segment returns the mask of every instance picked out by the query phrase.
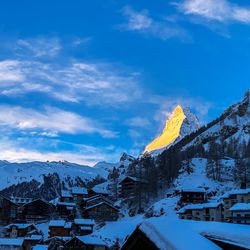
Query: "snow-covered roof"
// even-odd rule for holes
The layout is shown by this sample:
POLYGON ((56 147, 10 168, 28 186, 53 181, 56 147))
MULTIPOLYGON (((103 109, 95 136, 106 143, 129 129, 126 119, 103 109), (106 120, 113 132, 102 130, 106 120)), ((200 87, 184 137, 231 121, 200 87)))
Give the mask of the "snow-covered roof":
POLYGON ((233 195, 242 195, 250 193, 250 188, 246 189, 240 189, 232 190, 228 192, 221 196, 223 197, 220 198, 228 198, 233 195))
POLYGON ((103 246, 107 246, 105 242, 99 238, 87 235, 85 236, 76 236, 76 238, 82 242, 87 245, 94 245, 103 246))
POLYGON ((16 223, 14 224, 10 224, 6 226, 5 225, 5 229, 9 229, 10 227, 14 226, 20 229, 24 229, 32 225, 33 224, 21 223, 16 223))
POLYGON ((178 211, 178 213, 184 213, 188 210, 201 210, 207 208, 217 208, 220 204, 221 206, 221 203, 215 202, 213 203, 206 203, 194 204, 190 204, 185 206, 178 211))
POLYGON ((189 192, 202 193, 206 193, 205 189, 201 188, 184 188, 183 187, 182 192, 189 192))
POLYGON ((137 182, 144 181, 139 178, 130 176, 125 176, 120 182, 120 183, 124 181, 124 180, 128 178, 129 179, 133 180, 133 181, 137 182))
POLYGON ((48 250, 48 246, 46 245, 37 245, 33 246, 32 250, 48 250))
POLYGON ((69 230, 72 226, 72 222, 66 222, 64 226, 64 228, 69 228, 69 230))
POLYGON ((87 219, 77 218, 79 219, 74 219, 74 223, 78 225, 94 225, 95 223, 95 221, 91 219, 87 219))
POLYGON ((109 192, 105 189, 101 187, 97 186, 93 187, 92 189, 95 193, 104 194, 109 194, 109 192))
POLYGON ((72 222, 67 222, 64 220, 51 220, 49 223, 49 227, 58 227, 71 228, 72 226, 72 222))
POLYGON ((70 191, 66 190, 61 190, 61 197, 70 198, 72 197, 72 195, 70 191))
POLYGON ((24 238, 0 238, 0 246, 22 246, 24 242, 24 238))
POLYGON ((81 230, 85 230, 92 231, 92 227, 90 226, 81 226, 80 228, 81 230))
POLYGON ((250 211, 250 203, 237 203, 233 205, 229 210, 234 211, 250 211))
POLYGON ((42 238, 42 235, 33 235, 35 234, 28 236, 25 237, 25 240, 35 241, 42 240, 43 236, 42 238))
POLYGON ((49 227, 64 227, 65 223, 66 223, 65 220, 51 220, 49 223, 49 227))
POLYGON ((187 228, 183 227, 182 223, 177 220, 169 220, 167 225, 164 220, 157 220, 151 219, 153 220, 143 222, 138 228, 161 250, 169 249, 188 250, 194 250, 194 242, 195 244, 195 249, 200 249, 219 250, 220 248, 212 242, 199 234, 187 228))
POLYGON ((77 194, 84 195, 88 194, 88 192, 86 188, 80 187, 72 187, 71 191, 73 195, 74 194, 77 194))

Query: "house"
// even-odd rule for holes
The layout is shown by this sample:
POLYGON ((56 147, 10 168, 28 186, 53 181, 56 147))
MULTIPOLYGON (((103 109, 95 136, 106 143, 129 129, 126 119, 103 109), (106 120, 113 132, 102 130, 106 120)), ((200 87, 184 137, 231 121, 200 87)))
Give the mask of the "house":
POLYGON ((73 202, 73 196, 70 191, 66 190, 61 190, 60 201, 63 202, 73 202))
POLYGON ((198 233, 192 230, 188 227, 183 226, 180 220, 168 220, 170 221, 159 220, 158 218, 154 218, 149 221, 145 221, 140 224, 129 236, 121 247, 120 250, 136 250, 143 249, 148 250, 179 249, 192 250, 197 249, 201 250, 210 249, 217 250, 221 249, 209 240, 204 237, 198 233))
POLYGON ((206 202, 206 191, 202 188, 188 188, 186 189, 182 189, 181 192, 180 205, 183 206, 187 204, 193 204, 202 203, 206 202))
POLYGON ((24 250, 24 238, 0 238, 0 249, 3 250, 24 250))
POLYGON ((83 217, 86 218, 93 219, 99 221, 114 221, 118 219, 119 215, 119 209, 118 209, 112 205, 104 201, 87 207, 85 209, 83 212, 83 217))
POLYGON ((91 250, 107 250, 108 248, 105 242, 102 240, 98 238, 87 235, 85 236, 77 236, 75 237, 65 244, 65 250, 80 250, 84 249, 91 250))
POLYGON ((60 201, 63 202, 73 202, 73 196, 69 190, 61 190, 60 201))
POLYGON ((6 224, 11 223, 15 220, 17 216, 18 206, 17 204, 16 204, 6 197, 0 194, 0 223, 6 224))
POLYGON ((73 225, 74 234, 77 235, 81 236, 84 235, 91 234, 93 232, 93 228, 95 224, 94 220, 90 219, 85 219, 77 218, 79 219, 75 219, 73 225))
POLYGON ((250 224, 250 203, 236 203, 229 209, 232 213, 232 215, 231 219, 233 223, 244 224, 250 224))
POLYGON ((32 235, 24 237, 24 249, 26 250, 30 250, 36 245, 42 243, 43 239, 43 236, 41 235, 32 235))
POLYGON ((139 187, 143 188, 143 185, 147 184, 142 180, 138 178, 129 176, 126 176, 119 184, 120 188, 119 189, 120 197, 128 200, 133 199, 138 191, 139 187))
POLYGON ((28 222, 34 222, 47 220, 51 218, 55 212, 55 206, 50 203, 45 201, 41 199, 37 199, 32 201, 31 202, 26 204, 21 207, 20 208, 21 218, 28 222))
POLYGON ((71 235, 72 223, 73 222, 67 222, 64 220, 51 220, 49 223, 49 236, 50 238, 56 236, 67 237, 71 235))
POLYGON ((56 205, 56 210, 59 217, 66 219, 73 219, 75 217, 76 211, 76 203, 72 202, 64 202, 58 201, 56 205))
POLYGON ((102 195, 98 195, 100 194, 87 198, 83 198, 81 206, 83 207, 83 209, 90 206, 97 204, 101 202, 106 202, 112 205, 113 205, 113 203, 109 198, 102 195))
POLYGON ((230 209, 234 204, 239 203, 250 203, 250 188, 247 189, 241 189, 229 191, 230 192, 226 193, 221 197, 223 201, 224 211, 224 220, 231 222, 232 212, 230 209))
POLYGON ((5 229, 5 237, 11 238, 24 237, 30 232, 38 229, 32 224, 22 223, 17 223, 15 224, 10 224, 6 226, 5 225, 4 231, 5 229))
POLYGON ((82 201, 82 199, 88 197, 88 192, 86 188, 80 187, 72 187, 71 191, 72 197, 73 195, 73 200, 76 204, 80 205, 82 201))
POLYGON ((215 202, 217 203, 208 203, 194 204, 190 204, 185 206, 178 211, 179 217, 181 219, 188 219, 200 221, 222 221, 222 213, 223 207, 222 209, 222 205, 223 204, 215 202))
POLYGON ((12 202, 20 206, 21 205, 23 205, 32 201, 34 199, 32 198, 17 197, 11 196, 10 199, 12 202))

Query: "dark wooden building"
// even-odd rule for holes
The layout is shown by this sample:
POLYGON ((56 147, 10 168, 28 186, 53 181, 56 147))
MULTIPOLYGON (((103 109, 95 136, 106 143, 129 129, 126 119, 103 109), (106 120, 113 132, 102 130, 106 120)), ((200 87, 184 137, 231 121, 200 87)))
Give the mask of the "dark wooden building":
POLYGON ((90 206, 85 208, 85 209, 83 212, 83 217, 86 218, 93 219, 99 221, 114 221, 118 219, 119 215, 119 209, 106 202, 101 202, 90 206))
POLYGON ((18 205, 13 202, 9 199, 0 194, 0 223, 5 224, 6 224, 14 222, 17 216, 18 205))
POLYGON ((87 235, 85 236, 77 236, 75 237, 65 244, 65 250, 108 250, 108 248, 104 241, 101 240, 101 239, 94 237, 92 237, 87 235))
POLYGON ((61 190, 60 201, 63 202, 73 202, 73 196, 71 192, 72 191, 66 190, 61 190))
POLYGON ((8 225, 4 228, 5 232, 4 230, 5 237, 10 238, 24 237, 30 232, 34 230, 36 230, 36 228, 33 224, 21 223, 16 223, 14 224, 10 224, 8 225))
POLYGON ((73 231, 75 235, 81 236, 91 234, 93 232, 93 228, 95 224, 94 220, 90 219, 86 219, 78 218, 79 219, 75 219, 73 225, 73 231))
POLYGON ((27 222, 36 222, 50 219, 54 214, 55 212, 55 206, 50 203, 40 199, 37 199, 20 207, 20 212, 22 220, 23 219, 27 222))
POLYGON ((80 205, 82 201, 82 199, 88 197, 88 192, 86 188, 80 187, 72 187, 71 191, 72 197, 73 195, 73 200, 76 204, 80 205))
POLYGON ((183 189, 181 192, 180 205, 182 206, 188 204, 194 204, 203 203, 207 201, 206 195, 206 191, 204 189, 200 188, 193 188, 191 189, 183 189))
POLYGON ((143 186, 147 184, 142 180, 138 178, 129 176, 126 176, 119 184, 120 188, 119 189, 119 193, 121 198, 127 199, 127 200, 132 199, 136 196, 136 192, 137 194, 139 188, 142 188, 143 190, 143 186))
POLYGON ((76 204, 73 202, 59 202, 61 201, 57 202, 56 207, 57 215, 62 218, 65 219, 72 219, 72 221, 75 217, 76 211, 76 204))
POLYGON ((49 235, 50 239, 52 237, 59 236, 63 237, 67 237, 71 235, 72 223, 73 222, 67 222, 64 220, 51 220, 49 224, 49 235))

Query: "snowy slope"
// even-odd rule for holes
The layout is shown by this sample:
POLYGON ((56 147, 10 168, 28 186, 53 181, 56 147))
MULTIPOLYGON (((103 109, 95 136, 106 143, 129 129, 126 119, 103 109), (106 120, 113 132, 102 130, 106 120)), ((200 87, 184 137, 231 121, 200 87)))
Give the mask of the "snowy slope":
POLYGON ((61 180, 67 183, 70 181, 74 182, 75 179, 79 178, 83 181, 88 181, 93 179, 99 175, 104 178, 107 178, 108 173, 106 170, 99 168, 95 168, 87 166, 80 165, 67 162, 39 162, 17 163, 12 163, 5 161, 0 161, 0 190, 12 185, 18 184, 24 182, 29 182, 33 180, 33 179, 37 181, 42 183, 44 179, 44 175, 52 174, 56 172, 61 180))

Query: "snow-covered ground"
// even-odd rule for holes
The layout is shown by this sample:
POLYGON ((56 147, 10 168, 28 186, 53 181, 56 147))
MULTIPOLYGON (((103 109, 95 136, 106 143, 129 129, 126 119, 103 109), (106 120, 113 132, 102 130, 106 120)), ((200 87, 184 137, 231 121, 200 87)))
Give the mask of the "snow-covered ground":
POLYGON ((216 181, 212 179, 207 177, 206 169, 207 159, 201 158, 193 158, 191 163, 193 171, 193 172, 189 174, 185 171, 181 172, 177 179, 175 180, 174 185, 175 189, 180 190, 190 188, 195 188, 199 187, 208 188, 208 191, 217 191, 217 192, 222 194, 227 191, 233 188, 234 186, 233 180, 231 175, 232 171, 232 167, 234 166, 234 161, 230 159, 226 160, 222 160, 223 169, 222 178, 223 182, 216 181))

